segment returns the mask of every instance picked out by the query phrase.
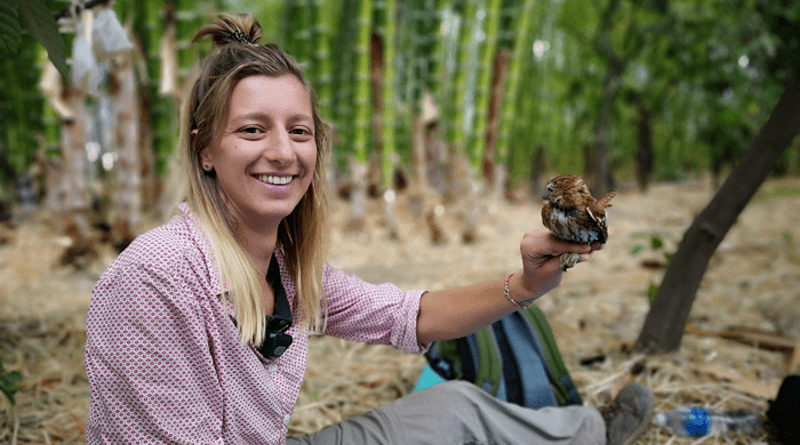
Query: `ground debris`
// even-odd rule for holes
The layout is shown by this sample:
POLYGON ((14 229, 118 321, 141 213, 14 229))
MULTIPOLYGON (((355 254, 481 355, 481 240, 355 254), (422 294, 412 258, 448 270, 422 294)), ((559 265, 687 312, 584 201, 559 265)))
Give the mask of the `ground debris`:
MULTIPOLYGON (((713 189, 698 184, 656 184, 644 195, 621 186, 613 208, 608 211, 609 243, 588 262, 572 269, 557 289, 537 302, 548 316, 565 361, 587 406, 602 406, 621 383, 634 379, 653 389, 659 413, 685 404, 724 410, 743 408, 767 409, 769 396, 735 386, 736 381, 755 382, 776 392, 786 373, 787 353, 715 335, 685 334, 679 351, 645 358, 632 350, 648 309, 647 286, 660 283, 664 268, 642 268, 643 257, 663 261, 664 253, 673 252, 692 219, 715 193, 713 189), (645 247, 652 235, 664 240, 664 247, 657 251, 645 247), (587 367, 580 364, 581 359, 601 356, 587 367)), ((9 233, 6 244, 0 244, 0 355, 7 370, 17 370, 24 376, 13 411, 0 395, 0 443, 9 443, 14 433, 19 444, 83 444, 90 393, 83 365, 86 311, 92 286, 114 256, 102 251, 96 264, 81 271, 53 268, 62 250, 52 229, 34 219, 9 233)), ((349 210, 346 201, 332 201, 333 247, 328 262, 375 283, 392 282, 404 289, 435 290, 501 278, 519 269, 519 243, 525 232, 541 229, 539 201, 496 204, 499 211, 483 215, 474 244, 461 244, 460 214, 447 208, 435 220, 441 236, 433 246, 425 217, 415 218, 406 197, 400 193, 396 202, 397 238, 381 220, 383 213, 381 200, 367 201, 364 224, 369 237, 343 231, 349 210)), ((718 334, 734 326, 786 335, 799 324, 784 317, 800 298, 800 261, 794 240, 800 240, 800 197, 765 193, 746 207, 714 256, 697 295, 690 319, 695 328, 718 334)), ((324 336, 311 336, 308 368, 290 426, 290 434, 308 433, 389 402, 411 391, 426 360, 383 346, 365 345, 324 336)), ((677 437, 654 425, 638 443, 684 445, 698 443, 697 439, 677 437)), ((725 435, 702 439, 703 444, 744 445, 754 443, 752 438, 725 435)), ((772 179, 761 188, 778 187, 800 189, 800 179, 772 179)))

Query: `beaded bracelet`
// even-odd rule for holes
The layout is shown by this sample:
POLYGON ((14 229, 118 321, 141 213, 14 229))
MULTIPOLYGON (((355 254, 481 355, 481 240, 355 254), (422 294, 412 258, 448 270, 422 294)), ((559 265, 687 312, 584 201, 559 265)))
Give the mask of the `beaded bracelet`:
POLYGON ((509 281, 511 277, 514 273, 511 273, 505 278, 504 283, 504 295, 513 305, 519 309, 526 309, 530 307, 534 302, 524 305, 511 298, 509 288, 509 281))

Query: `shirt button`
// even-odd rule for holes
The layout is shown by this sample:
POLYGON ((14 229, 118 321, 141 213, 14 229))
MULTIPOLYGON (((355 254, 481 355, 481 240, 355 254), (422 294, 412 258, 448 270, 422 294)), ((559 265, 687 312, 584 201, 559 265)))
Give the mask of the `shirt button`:
POLYGON ((288 426, 290 422, 291 416, 292 415, 288 414, 283 417, 283 423, 288 426))
POLYGON ((275 372, 278 370, 278 365, 274 363, 272 363, 268 365, 268 369, 269 371, 274 373, 275 372))

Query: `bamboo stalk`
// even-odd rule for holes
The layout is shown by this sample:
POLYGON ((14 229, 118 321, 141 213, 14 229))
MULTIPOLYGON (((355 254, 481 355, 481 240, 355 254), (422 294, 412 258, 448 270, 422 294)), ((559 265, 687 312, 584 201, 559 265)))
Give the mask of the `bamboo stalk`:
POLYGON ((395 75, 396 45, 396 26, 397 0, 384 0, 384 19, 383 23, 384 35, 383 61, 382 140, 382 180, 384 191, 383 199, 385 219, 392 238, 398 238, 398 230, 394 215, 394 206, 396 199, 396 193, 393 182, 395 156, 396 152, 395 135, 395 75))
POLYGON ((352 17, 356 15, 358 10, 358 0, 344 0, 342 4, 342 11, 336 33, 334 54, 337 56, 333 59, 334 75, 332 79, 333 112, 331 117, 335 130, 334 138, 340 148, 334 152, 343 157, 349 156, 349 152, 353 149, 354 119, 353 89, 354 53, 352 49, 354 45, 354 31, 352 17))
POLYGON ((461 15, 456 60, 457 67, 455 73, 453 93, 451 100, 452 119, 453 125, 449 126, 448 139, 452 145, 454 154, 461 156, 466 156, 467 129, 472 127, 466 111, 475 109, 467 103, 468 87, 468 76, 470 72, 470 57, 473 20, 477 13, 477 0, 466 0, 465 7, 461 15))
POLYGON ((357 21, 357 38, 355 47, 356 65, 355 79, 356 93, 354 100, 356 110, 355 115, 355 130, 353 157, 357 162, 366 163, 369 155, 368 151, 370 123, 370 62, 369 58, 372 7, 372 0, 360 0, 357 21))
POLYGON ((354 102, 355 112, 353 146, 350 159, 350 169, 352 188, 350 197, 351 211, 348 228, 357 231, 363 230, 367 195, 367 164, 369 156, 369 142, 371 121, 370 60, 370 43, 372 20, 372 0, 360 0, 356 22, 357 26, 355 52, 356 63, 355 80, 355 93, 354 102))
POLYGON ((513 27, 516 35, 508 73, 507 89, 504 96, 502 116, 500 122, 497 145, 497 160, 499 164, 507 164, 510 148, 510 136, 513 124, 515 119, 522 73, 526 64, 526 58, 530 58, 530 42, 529 38, 535 0, 525 0, 522 9, 518 12, 516 23, 513 27))
POLYGON ((476 16, 483 17, 483 32, 475 34, 484 36, 484 40, 480 42, 475 95, 475 116, 469 149, 471 165, 475 171, 481 171, 482 167, 483 152, 486 146, 486 136, 492 75, 498 34, 501 0, 490 0, 486 7, 477 8, 476 16))
POLYGON ((331 25, 329 21, 332 14, 330 7, 321 2, 313 1, 314 9, 313 18, 316 24, 313 36, 314 64, 316 68, 314 80, 320 106, 320 109, 323 119, 329 120, 333 118, 333 68, 330 39, 331 25))

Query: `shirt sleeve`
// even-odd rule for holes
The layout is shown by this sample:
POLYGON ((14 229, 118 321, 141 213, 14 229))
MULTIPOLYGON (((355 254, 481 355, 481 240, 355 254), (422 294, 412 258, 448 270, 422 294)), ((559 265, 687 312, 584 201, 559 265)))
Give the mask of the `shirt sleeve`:
POLYGON ((193 278, 179 273, 169 274, 152 266, 133 263, 113 265, 100 280, 94 290, 87 321, 86 365, 92 394, 86 443, 222 444, 223 398, 211 354, 204 320, 202 303, 191 291, 193 278))
POLYGON ((323 276, 323 284, 328 304, 328 312, 326 333, 341 338, 369 343, 390 345, 412 353, 422 353, 428 346, 419 344, 417 337, 417 318, 419 313, 421 296, 426 292, 422 290, 403 291, 393 284, 370 284, 355 276, 333 268, 326 267, 323 276))

